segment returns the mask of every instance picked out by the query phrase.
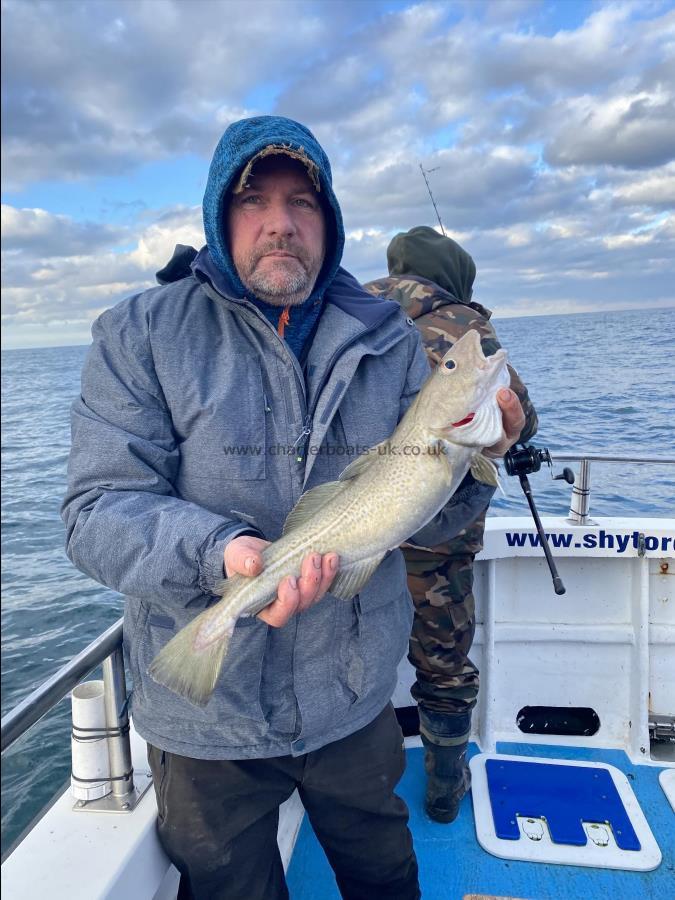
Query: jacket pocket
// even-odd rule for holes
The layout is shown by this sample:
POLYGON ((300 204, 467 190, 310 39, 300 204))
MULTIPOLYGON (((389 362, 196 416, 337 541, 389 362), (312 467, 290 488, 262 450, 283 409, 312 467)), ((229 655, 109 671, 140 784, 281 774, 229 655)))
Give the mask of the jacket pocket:
POLYGON ((226 496, 224 484, 241 481, 261 480, 265 478, 268 431, 266 420, 272 414, 263 387, 263 376, 259 363, 246 357, 241 360, 235 380, 221 384, 207 396, 202 407, 180 422, 180 432, 185 435, 180 446, 181 457, 178 487, 183 495, 194 497, 199 502, 209 499, 213 502, 214 484, 221 496, 226 496))
POLYGON ((339 656, 338 671, 338 681, 351 704, 366 697, 372 691, 379 689, 389 681, 395 681, 398 664, 407 651, 412 623, 412 603, 407 587, 399 585, 397 590, 384 592, 371 590, 367 584, 363 592, 344 605, 341 615, 350 620, 342 632, 345 636, 339 656))
POLYGON ((200 708, 155 682, 147 673, 153 659, 175 634, 193 618, 183 609, 175 616, 157 610, 142 602, 143 607, 130 654, 130 664, 137 704, 143 705, 153 718, 168 718, 181 723, 210 723, 237 720, 251 720, 259 725, 265 723, 260 700, 260 689, 267 639, 268 626, 255 617, 242 618, 237 622, 213 695, 205 707, 200 708))

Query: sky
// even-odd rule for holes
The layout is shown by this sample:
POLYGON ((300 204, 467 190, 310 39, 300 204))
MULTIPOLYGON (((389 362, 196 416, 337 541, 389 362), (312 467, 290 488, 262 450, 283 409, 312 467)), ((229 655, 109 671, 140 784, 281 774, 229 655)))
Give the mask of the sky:
POLYGON ((660 0, 629 2, 578 2, 574 0, 508 0, 416 3, 396 0, 2 0, 2 343, 5 348, 88 344, 91 323, 104 309, 155 284, 154 273, 166 263, 176 243, 202 246, 201 201, 211 154, 228 123, 250 115, 281 114, 309 125, 329 155, 347 234, 343 265, 362 281, 386 275, 386 246, 395 234, 421 224, 439 227, 419 166, 425 170, 446 231, 473 255, 478 271, 474 296, 498 317, 675 306, 675 2, 660 0))

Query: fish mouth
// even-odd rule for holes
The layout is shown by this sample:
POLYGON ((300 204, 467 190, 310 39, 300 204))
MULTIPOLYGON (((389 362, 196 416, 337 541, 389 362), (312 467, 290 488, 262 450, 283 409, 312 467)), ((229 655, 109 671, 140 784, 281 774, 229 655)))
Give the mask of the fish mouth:
MULTIPOLYGON (((503 361, 507 355, 505 350, 501 348, 489 356, 484 354, 479 333, 472 329, 463 336, 460 340, 468 344, 467 348, 470 362, 482 371, 495 371, 499 369, 503 361)), ((455 343, 455 348, 460 342, 455 343)))
POLYGON ((477 380, 474 409, 470 409, 461 419, 451 423, 452 435, 449 439, 461 444, 489 446, 499 440, 502 434, 502 416, 496 397, 498 390, 509 386, 510 377, 505 364, 507 357, 506 351, 500 348, 495 353, 488 356, 484 354, 479 333, 472 329, 464 334, 454 345, 446 358, 455 360, 458 364, 467 366, 476 371, 477 380))
POLYGON ((485 356, 481 343, 481 337, 475 329, 470 329, 456 342, 444 359, 453 358, 460 360, 482 372, 497 372, 500 368, 507 355, 505 350, 501 348, 489 356, 485 356))
POLYGON ((507 351, 501 348, 488 357, 484 357, 485 361, 485 367, 489 373, 488 379, 490 384, 504 381, 504 375, 506 374, 505 384, 499 384, 508 388, 510 381, 510 376, 508 376, 506 367, 504 364, 507 358, 507 351))

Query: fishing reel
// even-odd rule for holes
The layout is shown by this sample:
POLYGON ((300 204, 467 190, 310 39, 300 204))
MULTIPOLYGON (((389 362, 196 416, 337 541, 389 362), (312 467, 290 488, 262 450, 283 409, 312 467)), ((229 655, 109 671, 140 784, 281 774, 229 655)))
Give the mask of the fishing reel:
MULTIPOLYGON (((526 475, 540 471, 543 463, 552 469, 552 461, 549 450, 545 448, 539 448, 525 444, 519 447, 516 443, 504 456, 504 463, 506 471, 509 476, 518 475, 526 475)), ((553 476, 553 480, 564 480, 570 485, 574 484, 575 477, 573 471, 566 466, 559 475, 553 476)))
POLYGON ((539 448, 525 444, 520 447, 516 444, 504 455, 504 463, 507 474, 511 476, 524 474, 525 475, 537 472, 541 469, 542 464, 552 465, 550 454, 547 448, 539 448))
MULTIPOLYGON (((507 474, 518 476, 530 508, 540 540, 552 577, 555 593, 559 595, 565 593, 565 588, 555 566, 548 541, 535 505, 530 484, 527 475, 539 471, 544 463, 552 470, 552 462, 549 450, 545 448, 539 448, 525 444, 519 447, 516 443, 504 456, 504 463, 507 474)), ((564 480, 569 484, 574 484, 575 477, 573 471, 566 467, 560 475, 553 476, 553 480, 564 480)))

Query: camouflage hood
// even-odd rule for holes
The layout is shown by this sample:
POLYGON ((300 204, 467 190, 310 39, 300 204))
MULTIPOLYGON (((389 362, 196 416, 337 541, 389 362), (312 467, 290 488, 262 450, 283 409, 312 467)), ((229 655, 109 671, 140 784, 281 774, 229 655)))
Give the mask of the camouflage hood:
POLYGON ((427 226, 417 226, 404 233, 396 235, 387 248, 387 258, 390 278, 378 280, 376 293, 386 295, 400 303, 412 318, 416 318, 446 304, 457 303, 469 306, 487 318, 491 315, 490 311, 471 301, 472 290, 476 269, 473 259, 460 245, 427 226))
POLYGON ((470 302, 476 273, 476 266, 471 256, 453 240, 444 236, 427 226, 417 226, 404 233, 397 234, 390 243, 387 250, 388 273, 393 276, 416 275, 433 282, 460 302, 470 302))

